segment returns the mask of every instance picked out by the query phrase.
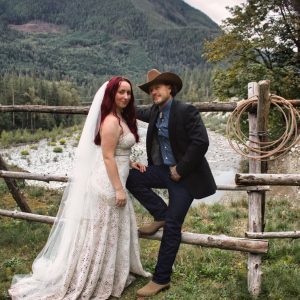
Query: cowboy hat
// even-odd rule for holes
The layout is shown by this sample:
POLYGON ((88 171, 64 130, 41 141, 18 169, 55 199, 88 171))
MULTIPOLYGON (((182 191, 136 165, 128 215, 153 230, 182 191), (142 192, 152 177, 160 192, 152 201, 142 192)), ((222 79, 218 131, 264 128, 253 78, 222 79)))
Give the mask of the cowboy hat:
POLYGON ((154 84, 159 84, 159 83, 175 85, 177 89, 177 93, 181 90, 182 86, 182 81, 179 76, 175 74, 170 72, 166 72, 162 73, 160 72, 156 69, 151 69, 147 74, 147 82, 143 84, 138 86, 140 88, 145 92, 148 94, 150 93, 149 90, 150 86, 154 84))

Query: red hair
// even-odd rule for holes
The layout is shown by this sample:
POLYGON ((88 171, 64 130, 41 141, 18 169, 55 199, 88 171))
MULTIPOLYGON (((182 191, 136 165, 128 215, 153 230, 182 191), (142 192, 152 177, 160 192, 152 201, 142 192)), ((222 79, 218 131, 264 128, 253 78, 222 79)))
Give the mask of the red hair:
MULTIPOLYGON (((136 142, 140 141, 139 140, 139 136, 137 132, 137 127, 136 114, 134 104, 134 97, 131 82, 127 79, 123 77, 118 76, 112 77, 108 83, 106 88, 101 106, 101 113, 100 128, 107 115, 112 112, 119 120, 120 127, 120 119, 117 114, 116 109, 115 97, 121 82, 125 81, 129 83, 131 88, 131 97, 129 102, 127 106, 123 109, 122 113, 121 113, 129 128, 135 137, 136 142)), ((101 145, 101 141, 100 130, 96 135, 94 141, 96 145, 101 145)))

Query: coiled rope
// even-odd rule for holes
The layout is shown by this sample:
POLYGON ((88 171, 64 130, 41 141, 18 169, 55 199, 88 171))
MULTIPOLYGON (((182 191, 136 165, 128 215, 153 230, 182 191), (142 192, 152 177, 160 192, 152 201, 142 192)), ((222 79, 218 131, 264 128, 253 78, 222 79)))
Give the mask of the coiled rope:
POLYGON ((231 114, 227 122, 226 133, 229 144, 236 152, 248 158, 265 161, 274 160, 286 155, 293 146, 299 141, 300 135, 298 135, 297 120, 300 121, 300 115, 296 108, 287 100, 277 95, 270 95, 271 104, 277 108, 282 115, 285 121, 285 129, 281 136, 278 139, 266 141, 264 137, 268 137, 270 133, 266 132, 249 133, 249 137, 244 134, 241 129, 241 119, 243 114, 254 105, 258 105, 258 98, 257 95, 246 100, 240 101, 235 109, 231 114))

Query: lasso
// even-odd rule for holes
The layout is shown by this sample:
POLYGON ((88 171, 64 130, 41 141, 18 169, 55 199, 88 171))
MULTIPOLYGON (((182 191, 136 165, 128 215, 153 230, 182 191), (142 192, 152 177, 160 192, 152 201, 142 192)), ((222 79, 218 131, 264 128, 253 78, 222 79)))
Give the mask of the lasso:
POLYGON ((271 105, 276 106, 283 116, 285 121, 285 130, 279 138, 275 140, 265 141, 261 141, 260 138, 261 137, 270 135, 266 132, 249 133, 249 137, 243 133, 240 126, 243 113, 253 106, 258 104, 258 97, 256 96, 250 98, 239 102, 237 106, 228 119, 226 130, 227 138, 230 145, 236 152, 248 158, 265 161, 274 160, 286 155, 291 148, 299 141, 300 136, 298 135, 297 120, 300 120, 300 114, 292 104, 288 100, 276 95, 271 95, 270 97, 271 105), (250 137, 255 135, 259 137, 254 140, 250 137))

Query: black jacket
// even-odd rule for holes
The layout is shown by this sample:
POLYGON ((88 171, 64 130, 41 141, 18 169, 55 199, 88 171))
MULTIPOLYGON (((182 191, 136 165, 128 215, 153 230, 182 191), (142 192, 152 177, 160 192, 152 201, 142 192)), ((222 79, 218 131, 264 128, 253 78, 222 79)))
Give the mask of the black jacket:
MULTIPOLYGON (((173 99, 170 111, 169 120, 169 139, 174 157, 177 163, 176 167, 177 171, 182 178, 181 179, 194 198, 199 199, 214 194, 216 190, 216 185, 208 163, 205 157, 209 144, 207 132, 199 113, 193 105, 187 104, 173 99)), ((156 121, 159 113, 158 106, 154 105, 149 108, 137 108, 137 118, 142 121, 149 123, 147 134, 146 144, 148 161, 149 166, 153 164, 152 157, 152 150, 153 140, 157 134, 156 121)))

